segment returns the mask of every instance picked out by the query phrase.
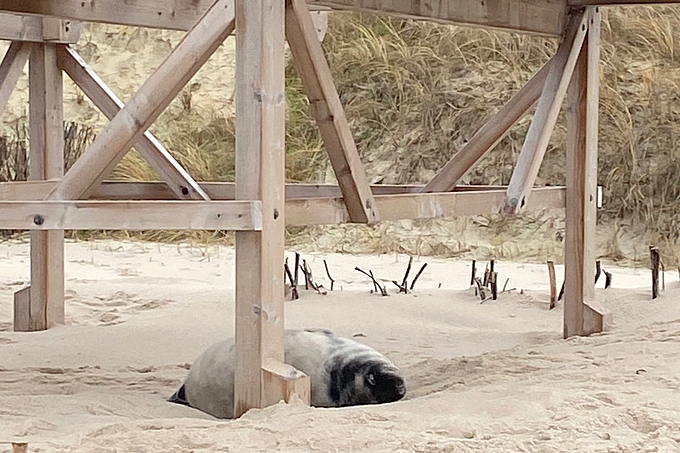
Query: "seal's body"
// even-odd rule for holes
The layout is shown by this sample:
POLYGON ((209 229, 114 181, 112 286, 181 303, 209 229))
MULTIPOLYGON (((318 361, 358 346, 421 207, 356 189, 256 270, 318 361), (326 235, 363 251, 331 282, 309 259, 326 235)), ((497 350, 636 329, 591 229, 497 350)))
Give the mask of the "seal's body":
MULTIPOLYGON (((287 330, 285 338, 285 362, 309 376, 311 381, 311 405, 318 407, 339 407, 356 405, 388 403, 400 400, 405 394, 405 384, 401 371, 376 350, 353 340, 336 336, 328 330, 287 330)), ((218 418, 233 418, 234 392, 235 345, 233 340, 226 340, 210 346, 192 365, 184 384, 170 397, 169 401, 190 406, 218 418)))

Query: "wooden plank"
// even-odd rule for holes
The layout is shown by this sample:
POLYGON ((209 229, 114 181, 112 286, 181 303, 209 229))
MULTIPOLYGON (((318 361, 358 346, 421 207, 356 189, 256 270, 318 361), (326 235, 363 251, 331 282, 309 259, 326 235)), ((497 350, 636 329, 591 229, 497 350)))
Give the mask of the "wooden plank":
POLYGON ((331 72, 316 33, 304 0, 286 0, 286 38, 289 44, 295 67, 300 77, 309 100, 311 109, 318 126, 347 207, 351 221, 359 223, 374 223, 380 218, 369 186, 364 167, 361 161, 346 117, 335 86, 331 72))
POLYGON ((284 273, 285 205, 285 59, 284 2, 279 0, 236 0, 236 199, 261 199, 263 212, 262 232, 236 232, 236 319, 235 328, 236 360, 234 414, 239 417, 252 408, 265 407, 282 388, 263 378, 262 370, 268 362, 284 363, 284 273))
POLYGON ((155 71, 96 138, 86 152, 75 163, 49 196, 50 199, 71 199, 86 198, 91 190, 103 180, 171 102, 185 84, 189 81, 232 31, 234 26, 234 8, 232 0, 217 0, 171 52, 155 71))
MULTIPOLYGON (((60 178, 64 173, 63 100, 63 76, 56 63, 56 44, 32 44, 29 67, 29 180, 42 180, 60 178)), ((52 231, 31 231, 30 288, 30 313, 29 328, 34 331, 47 329, 54 324, 64 324, 64 234, 62 229, 56 228, 52 231)))
POLYGON ((44 26, 42 17, 33 16, 23 16, 15 14, 0 13, 0 40, 38 42, 43 42, 48 41, 66 43, 76 43, 79 39, 82 28, 82 24, 66 20, 53 19, 47 23, 47 27, 44 26))
MULTIPOLYGON (((382 221, 410 219, 424 219, 491 214, 498 214, 504 205, 505 190, 477 191, 430 194, 421 194, 379 195, 375 197, 376 203, 382 214, 382 221)), ((312 198, 308 199, 288 200, 286 204, 286 225, 291 226, 334 224, 348 223, 348 215, 341 198, 312 198)), ((558 187, 535 188, 526 210, 565 208, 566 189, 558 187)))
POLYGON ((31 318, 30 311, 30 285, 14 293, 13 320, 13 331, 18 332, 26 332, 30 331, 30 322, 31 318))
POLYGON ((11 95, 14 90, 19 79, 22 75, 27 62, 31 53, 32 45, 27 43, 15 41, 10 44, 0 65, 0 112, 4 112, 11 95))
POLYGON ((500 0, 488 1, 466 0, 347 0, 308 0, 309 5, 322 5, 336 9, 380 13, 411 19, 424 19, 445 24, 455 24, 529 33, 551 36, 558 36, 562 34, 566 21, 566 2, 558 0, 500 0))
MULTIPOLYGON (((186 31, 190 30, 206 10, 213 4, 214 0, 149 0, 137 1, 101 0, 0 0, 0 11, 41 16, 50 16, 84 22, 95 22, 186 31)), ((315 5, 310 5, 310 9, 314 10, 329 9, 315 5)), ((6 21, 10 27, 15 28, 19 25, 6 21)), ((37 17, 31 19, 41 20, 37 17)))
POLYGON ((567 5, 575 7, 590 6, 620 6, 643 5, 664 5, 668 4, 670 5, 680 3, 680 0, 567 0, 567 5))
POLYGON ((593 7, 586 17, 593 20, 585 43, 580 52, 572 79, 569 86, 567 116, 567 192, 565 244, 565 281, 564 338, 591 333, 597 330, 599 323, 589 311, 588 319, 585 318, 585 305, 594 298, 594 257, 596 224, 597 160, 598 102, 599 74, 599 13, 593 7))
MULTIPOLYGON (((92 191, 89 199, 122 200, 172 200, 177 198, 165 182, 156 182, 116 181, 105 181, 92 191)), ((13 201, 28 201, 43 200, 56 185, 57 181, 16 181, 0 183, 0 200, 13 201)), ((343 196, 339 186, 328 184, 309 184, 295 183, 286 185, 286 199, 327 198, 338 198, 343 196)), ((212 200, 235 200, 235 184, 219 182, 200 182, 201 186, 212 200)), ((420 185, 372 185, 371 189, 374 195, 383 195, 421 192, 424 186, 420 185)), ((483 191, 496 190, 506 190, 508 186, 472 185, 459 185, 454 188, 453 192, 483 191)))
MULTIPOLYGON (((209 200, 210 198, 199 185, 147 129, 134 145, 139 153, 168 185, 176 197, 180 199, 209 200)), ((104 114, 109 120, 113 119, 125 105, 114 93, 73 49, 67 46, 59 46, 57 55, 59 67, 66 72, 69 76, 104 114)))
POLYGON ((553 60, 552 59, 537 72, 518 93, 482 126, 473 136, 449 161, 423 189, 424 193, 451 191, 473 167, 478 162, 506 136, 510 130, 534 105, 540 96, 553 60))
POLYGON ((18 202, 0 201, 0 229, 31 230, 97 230, 101 229, 112 230, 262 230, 262 209, 259 201, 159 201, 51 201, 24 201, 18 202))
POLYGON ((569 25, 566 34, 555 55, 532 122, 528 131, 519 156, 508 187, 507 199, 504 212, 508 214, 513 214, 521 211, 535 182, 553 130, 557 120, 578 55, 587 32, 587 16, 581 11, 576 11, 570 17, 569 25))
POLYGON ((301 402, 307 405, 311 405, 311 382, 310 377, 291 366, 280 362, 271 361, 266 364, 262 370, 263 394, 264 406, 268 406, 277 404, 281 401, 288 403, 292 401, 294 397, 300 398, 301 402))

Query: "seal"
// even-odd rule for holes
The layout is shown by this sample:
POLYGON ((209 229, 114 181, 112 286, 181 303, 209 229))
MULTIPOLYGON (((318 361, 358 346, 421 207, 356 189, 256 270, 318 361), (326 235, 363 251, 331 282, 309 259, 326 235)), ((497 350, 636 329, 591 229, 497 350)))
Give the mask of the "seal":
MULTIPOLYGON (((339 407, 396 402, 402 399, 406 393, 405 381, 401 370, 379 352, 368 346, 347 338, 339 337, 327 329, 306 329, 302 330, 285 330, 285 362, 309 376, 311 383, 311 405, 315 407, 339 407)), ((234 394, 235 346, 233 338, 216 343, 204 351, 192 365, 184 382, 168 401, 197 409, 217 418, 228 419, 233 418, 234 394)))

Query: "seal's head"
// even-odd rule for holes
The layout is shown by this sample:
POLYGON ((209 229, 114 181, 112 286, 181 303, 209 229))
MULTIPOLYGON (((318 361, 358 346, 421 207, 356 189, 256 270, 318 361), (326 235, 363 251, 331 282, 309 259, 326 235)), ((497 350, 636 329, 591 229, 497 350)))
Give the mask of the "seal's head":
POLYGON ((379 364, 370 367, 363 373, 364 377, 363 380, 366 391, 370 396, 371 403, 375 403, 380 404, 393 402, 401 400, 405 395, 406 391, 405 382, 401 372, 395 367, 383 364, 379 364))
POLYGON ((399 369, 392 365, 381 360, 366 360, 356 359, 347 362, 331 370, 330 375, 331 381, 329 391, 329 396, 336 406, 341 406, 390 403, 402 399, 406 394, 405 382, 399 369))

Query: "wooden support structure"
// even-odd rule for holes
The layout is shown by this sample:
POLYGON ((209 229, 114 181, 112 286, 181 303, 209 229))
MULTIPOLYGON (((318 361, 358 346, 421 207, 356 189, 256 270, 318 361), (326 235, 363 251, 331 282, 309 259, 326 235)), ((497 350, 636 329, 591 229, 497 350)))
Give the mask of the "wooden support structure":
POLYGON ((588 31, 583 45, 579 53, 568 90, 567 121, 568 134, 567 139, 567 194, 565 251, 564 334, 565 338, 577 335, 589 335, 603 330, 603 315, 591 307, 594 297, 594 258, 596 221, 598 118, 599 69, 600 53, 600 13, 598 7, 589 7, 584 16, 587 21, 588 31))
MULTIPOLYGON (((285 200, 285 64, 284 56, 285 36, 285 4, 279 0, 236 0, 236 179, 236 199, 260 199, 262 204, 262 232, 236 232, 236 316, 235 333, 236 355, 234 413, 237 418, 250 409, 263 407, 288 399, 293 392, 308 403, 311 390, 309 378, 284 365, 284 277, 283 272, 286 211, 285 200)), ((318 42, 314 31, 314 41, 318 42)))
POLYGON ((508 187, 507 200, 503 211, 508 214, 518 213, 526 204, 527 198, 536 179, 563 101, 580 51, 587 32, 587 15, 581 10, 571 15, 566 34, 555 56, 546 81, 532 122, 529 129, 508 187))
MULTIPOLYGON (((310 378, 284 363, 284 235, 286 226, 319 225, 523 212, 530 209, 566 208, 564 337, 600 332, 605 326, 604 315, 594 308, 593 258, 596 211, 598 80, 600 16, 598 3, 612 3, 607 0, 437 0, 430 1, 336 0, 56 0, 0 0, 0 39, 13 41, 0 66, 0 108, 4 108, 28 60, 30 81, 30 182, 0 183, 0 229, 31 229, 31 285, 15 294, 14 330, 41 330, 64 320, 63 230, 122 229, 208 229, 236 231, 236 346, 235 415, 297 397, 310 404, 310 378), (370 185, 318 37, 326 32, 314 26, 311 7, 383 13, 398 16, 564 38, 557 52, 506 105, 497 112, 427 185, 370 185), (147 129, 229 35, 236 33, 236 183, 196 182, 147 129), (69 45, 77 41, 81 25, 76 21, 92 21, 189 31, 125 105, 69 45), (285 184, 285 45, 287 40, 338 182, 334 184, 285 184), (65 72, 111 121, 64 176, 62 77, 65 72), (459 186, 461 179, 538 102, 537 108, 509 186, 459 186), (567 98, 568 139, 566 187, 533 187, 562 103, 567 98), (162 182, 104 181, 133 145, 160 175, 162 182)), ((551 306, 555 298, 554 269, 551 265, 551 306)), ((473 273, 472 280, 485 300, 481 280, 473 273)), ((497 274, 491 270, 495 299, 497 274)))
POLYGON ((317 122, 346 204, 352 222, 373 223, 379 220, 379 215, 347 120, 320 43, 317 38, 312 21, 304 0, 286 0, 286 37, 289 43, 295 66, 300 76, 311 105, 311 109, 317 122))
MULTIPOLYGON (((30 136, 29 163, 29 180, 44 180, 61 178, 64 173, 63 98, 63 76, 57 65, 56 44, 48 43, 33 43, 29 63, 29 132, 30 136)), ((30 289, 27 297, 19 297, 15 299, 15 306, 24 311, 28 311, 28 331, 46 330, 52 324, 62 324, 65 318, 64 301, 64 233, 62 229, 53 229, 46 231, 31 231, 30 289), (22 301, 29 306, 20 308, 22 301)), ((52 19, 44 18, 45 23, 52 19)))

